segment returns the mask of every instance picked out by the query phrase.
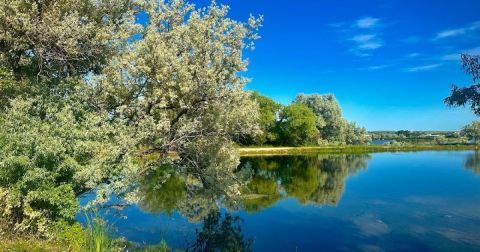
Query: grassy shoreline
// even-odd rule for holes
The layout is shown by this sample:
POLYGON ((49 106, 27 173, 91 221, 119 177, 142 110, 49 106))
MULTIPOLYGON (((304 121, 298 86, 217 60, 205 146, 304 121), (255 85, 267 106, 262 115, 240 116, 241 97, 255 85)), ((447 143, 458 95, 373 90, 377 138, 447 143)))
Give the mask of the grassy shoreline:
POLYGON ((399 152, 422 151, 438 150, 439 151, 469 150, 479 150, 480 145, 405 145, 401 146, 389 145, 346 145, 342 146, 326 146, 304 147, 242 147, 238 148, 240 156, 262 156, 285 155, 317 154, 349 154, 364 153, 387 152, 399 152))

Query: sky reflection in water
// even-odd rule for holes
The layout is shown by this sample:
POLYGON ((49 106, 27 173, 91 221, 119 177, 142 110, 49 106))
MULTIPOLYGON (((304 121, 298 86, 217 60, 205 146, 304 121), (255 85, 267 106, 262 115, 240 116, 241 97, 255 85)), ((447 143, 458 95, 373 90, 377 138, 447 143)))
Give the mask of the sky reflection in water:
POLYGON ((142 204, 124 209, 120 213, 125 219, 113 213, 108 215, 108 220, 114 224, 119 234, 132 241, 154 245, 164 238, 172 247, 193 250, 206 250, 210 248, 243 248, 258 251, 404 251, 408 250, 427 251, 480 251, 480 155, 472 151, 455 152, 382 153, 366 155, 333 155, 244 158, 242 164, 253 168, 254 175, 244 192, 245 198, 232 210, 221 207, 221 214, 211 214, 203 207, 193 209, 191 205, 200 206, 206 202, 199 197, 192 200, 184 197, 181 184, 174 178, 163 187, 146 190, 146 200, 142 204), (207 221, 206 225, 202 225, 202 220, 207 221), (182 200, 190 201, 186 205, 182 200))

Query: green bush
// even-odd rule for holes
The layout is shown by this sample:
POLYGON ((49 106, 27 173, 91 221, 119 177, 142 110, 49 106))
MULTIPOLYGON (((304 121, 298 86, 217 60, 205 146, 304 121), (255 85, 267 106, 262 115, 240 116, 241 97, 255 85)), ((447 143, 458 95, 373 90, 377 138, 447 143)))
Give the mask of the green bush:
POLYGON ((122 133, 120 126, 107 121, 101 114, 88 112, 81 107, 75 107, 58 101, 41 99, 42 100, 12 100, 6 112, 0 115, 0 140, 2 144, 0 148, 0 219, 5 220, 0 223, 0 228, 4 231, 34 235, 39 237, 48 235, 49 225, 59 221, 72 222, 79 207, 77 196, 97 187, 99 198, 106 199, 108 195, 102 192, 112 192, 131 181, 127 178, 135 178, 134 166, 130 161, 127 146, 126 134, 122 133))

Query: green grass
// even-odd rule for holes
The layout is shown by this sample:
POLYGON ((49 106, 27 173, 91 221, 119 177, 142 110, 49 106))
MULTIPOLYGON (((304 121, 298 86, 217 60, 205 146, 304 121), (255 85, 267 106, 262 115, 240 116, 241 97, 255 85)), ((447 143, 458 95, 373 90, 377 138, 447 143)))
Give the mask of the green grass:
POLYGON ((479 150, 479 145, 438 145, 434 144, 426 145, 417 145, 409 144, 407 145, 354 145, 332 146, 297 147, 243 147, 238 149, 241 156, 275 155, 290 155, 313 154, 332 154, 336 153, 341 154, 357 154, 381 152, 399 152, 420 151, 437 150, 441 151, 456 150, 479 150))
POLYGON ((170 251, 170 250, 165 240, 161 240, 161 241, 158 245, 152 246, 147 246, 141 249, 135 251, 140 252, 166 252, 170 251))
POLYGON ((44 238, 39 238, 27 236, 22 236, 0 237, 0 252, 31 252, 48 252, 64 251, 75 252, 102 252, 121 251, 120 246, 116 245, 116 240, 111 239, 108 232, 109 228, 105 222, 99 218, 92 215, 86 215, 87 225, 84 229, 81 224, 77 223, 72 225, 60 222, 52 225, 50 235, 48 239, 44 238))
POLYGON ((6 240, 0 238, 0 252, 51 252, 70 251, 65 249, 64 245, 57 242, 51 241, 39 240, 31 238, 24 238, 4 239, 6 240))
POLYGON ((108 227, 106 223, 101 219, 97 217, 93 216, 88 216, 87 214, 86 218, 87 222, 86 235, 86 244, 85 249, 89 252, 108 252, 114 250, 113 241, 109 236, 108 227))
POLYGON ((54 227, 55 232, 50 239, 41 239, 33 237, 23 236, 0 237, 0 252, 116 252, 125 251, 148 252, 162 252, 173 251, 168 246, 167 242, 163 238, 159 244, 147 246, 130 242, 122 238, 111 238, 111 227, 95 214, 91 215, 86 215, 87 225, 84 229, 79 223, 71 225, 60 224, 54 227))

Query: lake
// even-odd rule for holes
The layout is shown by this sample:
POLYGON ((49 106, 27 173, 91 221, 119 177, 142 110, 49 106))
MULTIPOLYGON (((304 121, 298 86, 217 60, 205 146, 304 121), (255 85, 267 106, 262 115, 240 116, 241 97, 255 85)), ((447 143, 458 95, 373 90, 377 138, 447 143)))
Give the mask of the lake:
POLYGON ((258 251, 480 251, 480 154, 473 151, 428 151, 422 152, 382 153, 355 155, 323 155, 256 157, 242 158, 242 166, 251 170, 252 175, 241 200, 225 206, 220 200, 202 196, 186 198, 180 182, 174 176, 161 186, 145 186, 146 198, 138 205, 104 213, 109 222, 116 228, 116 233, 132 241, 144 244, 157 244, 163 239, 174 248, 196 251, 232 248, 238 251, 251 249, 258 251), (210 210, 219 208, 220 212, 210 210))

